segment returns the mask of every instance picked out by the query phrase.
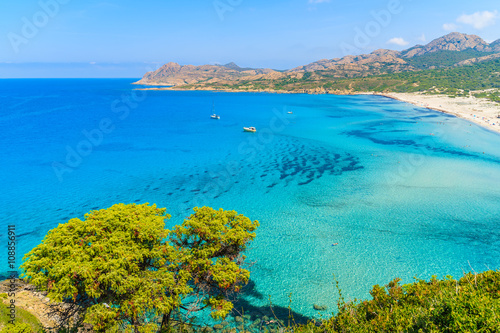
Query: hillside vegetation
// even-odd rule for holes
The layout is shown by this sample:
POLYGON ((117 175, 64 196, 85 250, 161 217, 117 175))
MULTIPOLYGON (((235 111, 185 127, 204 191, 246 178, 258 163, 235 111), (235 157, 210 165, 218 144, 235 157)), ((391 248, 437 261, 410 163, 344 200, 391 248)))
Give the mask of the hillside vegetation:
MULTIPOLYGON (((289 92, 348 93, 365 92, 418 92, 447 94, 453 96, 469 95, 469 91, 484 91, 476 96, 483 97, 500 102, 498 91, 500 87, 500 59, 490 60, 491 61, 479 62, 472 65, 439 69, 430 69, 412 72, 406 72, 364 77, 339 79, 331 78, 329 74, 321 71, 305 73, 301 79, 286 78, 275 80, 242 81, 222 84, 218 83, 206 84, 206 87, 216 90, 224 89, 245 91, 260 90, 265 90, 289 92), (483 92, 490 89, 490 92, 483 92)), ((186 86, 181 88, 190 89, 194 86, 186 86)))
POLYGON ((496 89, 500 88, 500 59, 491 61, 483 62, 467 66, 439 69, 426 70, 414 72, 397 73, 373 77, 339 81, 338 82, 326 83, 325 87, 349 87, 354 91, 373 91, 382 92, 386 91, 401 92, 415 92, 420 91, 455 94, 460 91, 467 93, 468 91, 475 90, 496 89))
POLYGON ((429 69, 436 68, 449 67, 454 65, 464 60, 475 58, 478 58, 492 54, 494 52, 482 52, 472 49, 468 49, 460 52, 445 50, 425 54, 421 56, 408 59, 407 58, 407 62, 416 68, 421 69, 429 69))

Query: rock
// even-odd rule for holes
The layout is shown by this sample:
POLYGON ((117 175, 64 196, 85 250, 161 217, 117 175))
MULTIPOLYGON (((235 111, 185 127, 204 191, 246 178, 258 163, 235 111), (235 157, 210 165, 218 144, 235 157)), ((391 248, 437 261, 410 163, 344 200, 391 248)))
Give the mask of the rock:
POLYGON ((235 319, 235 321, 239 323, 244 321, 242 317, 240 316, 236 316, 235 319))
POLYGON ((318 311, 322 311, 327 310, 328 307, 325 305, 319 305, 315 304, 314 303, 313 308, 318 311))
POLYGON ((224 326, 220 324, 215 324, 213 327, 213 329, 218 330, 220 330, 224 328, 224 326))

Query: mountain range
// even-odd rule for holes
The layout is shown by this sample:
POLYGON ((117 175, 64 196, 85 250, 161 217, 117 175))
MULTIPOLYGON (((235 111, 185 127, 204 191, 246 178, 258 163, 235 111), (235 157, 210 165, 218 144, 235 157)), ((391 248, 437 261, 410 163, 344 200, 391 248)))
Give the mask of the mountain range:
POLYGON ((319 60, 306 65, 282 71, 268 68, 264 69, 242 68, 231 62, 225 65, 204 65, 200 66, 186 65, 182 66, 176 63, 170 62, 155 71, 146 73, 136 84, 149 85, 173 86, 177 89, 210 89, 239 88, 244 83, 248 89, 261 90, 261 82, 277 82, 291 84, 300 80, 330 80, 366 77, 393 73, 414 72, 429 69, 449 68, 468 65, 500 58, 500 39, 489 44, 478 36, 454 32, 436 39, 425 45, 417 45, 402 51, 383 49, 375 50, 369 54, 345 56, 341 58, 325 59, 319 60))

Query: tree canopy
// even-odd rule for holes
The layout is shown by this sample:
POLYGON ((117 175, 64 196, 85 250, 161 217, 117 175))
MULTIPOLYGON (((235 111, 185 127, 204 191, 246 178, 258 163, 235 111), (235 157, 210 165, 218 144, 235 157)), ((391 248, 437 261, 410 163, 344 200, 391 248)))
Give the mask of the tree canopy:
POLYGON ((170 325, 173 312, 187 314, 209 307, 214 318, 224 318, 232 309, 231 294, 238 291, 249 279, 249 271, 241 267, 245 258, 240 254, 254 237, 259 223, 233 211, 215 210, 208 207, 194 208, 194 213, 172 231, 165 229, 165 220, 170 218, 165 209, 147 204, 117 204, 107 209, 92 211, 86 215, 84 220, 74 218, 50 231, 39 245, 27 254, 21 267, 24 278, 42 290, 46 290, 51 301, 72 303, 74 313, 80 313, 83 321, 92 325, 96 331, 106 332, 114 331, 155 332, 170 325))

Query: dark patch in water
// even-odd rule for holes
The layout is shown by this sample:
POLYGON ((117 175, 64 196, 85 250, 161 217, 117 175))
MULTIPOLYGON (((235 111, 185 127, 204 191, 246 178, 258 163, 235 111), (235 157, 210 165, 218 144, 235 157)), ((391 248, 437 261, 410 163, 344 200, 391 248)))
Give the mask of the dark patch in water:
MULTIPOLYGON (((301 141, 290 140, 287 142, 280 142, 282 146, 279 147, 278 152, 274 154, 274 158, 266 164, 272 169, 265 168, 266 172, 260 177, 266 180, 270 177, 275 180, 285 181, 285 187, 289 184, 291 180, 295 180, 298 185, 306 185, 310 183, 314 180, 320 178, 324 175, 340 175, 344 172, 357 170, 363 168, 359 164, 359 158, 346 153, 341 154, 337 152, 332 152, 329 147, 318 146, 314 143, 305 144, 301 141)), ((271 188, 279 184, 275 181, 266 187, 271 188)))
POLYGON ((20 233, 22 234, 17 234, 16 237, 19 238, 29 235, 36 234, 37 234, 39 233, 35 230, 34 230, 30 232, 20 233))
POLYGON ((490 158, 481 156, 477 154, 473 154, 458 150, 440 147, 434 147, 427 144, 422 143, 418 143, 413 140, 404 140, 400 139, 390 140, 386 140, 373 137, 376 133, 360 130, 354 130, 352 131, 348 131, 343 133, 349 136, 354 136, 367 139, 377 144, 386 145, 412 147, 422 149, 429 151, 453 155, 465 157, 476 158, 489 161, 495 163, 500 164, 500 160, 490 158))
MULTIPOLYGON (((305 316, 299 313, 293 311, 286 307, 277 306, 273 304, 272 309, 269 305, 263 306, 257 306, 253 305, 245 299, 248 297, 260 299, 264 299, 264 295, 259 292, 254 282, 251 279, 246 286, 242 288, 242 297, 238 298, 234 304, 234 309, 231 315, 235 317, 237 316, 241 316, 241 312, 250 316, 250 322, 260 319, 265 316, 275 320, 275 318, 286 323, 290 320, 291 315, 295 323, 300 324, 306 324, 311 318, 305 316)), ((265 327, 266 327, 266 332, 269 328, 278 331, 278 327, 275 325, 268 326, 264 321, 260 325, 259 331, 265 327)))
POLYGON ((297 184, 301 186, 302 185, 306 185, 312 182, 314 179, 310 179, 304 182, 300 182, 297 184))

